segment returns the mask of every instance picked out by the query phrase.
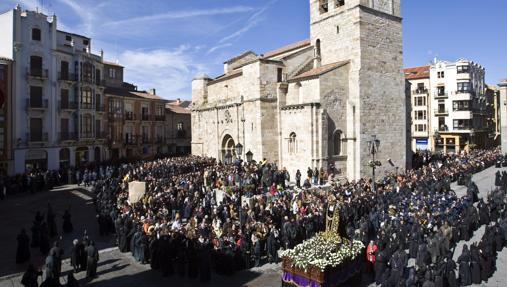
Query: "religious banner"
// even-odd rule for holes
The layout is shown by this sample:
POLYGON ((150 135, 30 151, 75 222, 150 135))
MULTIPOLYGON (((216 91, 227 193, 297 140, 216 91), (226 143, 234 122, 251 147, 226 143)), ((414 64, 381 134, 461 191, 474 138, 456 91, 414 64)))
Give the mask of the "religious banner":
POLYGON ((146 182, 136 181, 131 181, 133 182, 129 182, 128 190, 129 194, 129 202, 133 204, 139 201, 145 193, 146 187, 146 182))

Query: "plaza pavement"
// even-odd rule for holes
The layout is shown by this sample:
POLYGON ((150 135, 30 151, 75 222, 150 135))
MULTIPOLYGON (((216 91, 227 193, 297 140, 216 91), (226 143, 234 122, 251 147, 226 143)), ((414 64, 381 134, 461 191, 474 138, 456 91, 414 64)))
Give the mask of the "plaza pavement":
MULTIPOLYGON (((98 269, 98 278, 89 281, 84 278, 86 272, 80 272, 76 276, 82 286, 106 287, 113 286, 132 287, 167 286, 226 286, 277 287, 281 285, 281 264, 267 264, 261 267, 239 272, 230 277, 220 276, 213 273, 211 282, 203 284, 196 280, 191 280, 187 278, 180 278, 175 275, 165 278, 161 276, 160 272, 150 270, 149 265, 141 265, 134 261, 130 254, 122 254, 116 247, 112 247, 114 242, 112 237, 100 238, 98 234, 94 208, 89 192, 81 189, 77 191, 74 186, 48 192, 10 198, 0 203, 0 223, 2 230, 0 245, 8 248, 0 248, 0 287, 21 287, 20 280, 26 265, 18 266, 14 265, 16 244, 16 236, 22 226, 29 229, 33 217, 37 209, 45 212, 47 200, 51 200, 54 209, 59 215, 56 223, 61 231, 61 215, 65 207, 71 204, 75 233, 64 237, 65 259, 62 266, 62 274, 61 282, 65 283, 65 276, 71 269, 68 258, 72 239, 76 237, 81 237, 82 231, 86 226, 92 239, 97 240, 100 250, 100 259, 98 269)), ((507 247, 498 254, 497 265, 497 270, 487 283, 473 286, 507 286, 507 247)), ((487 193, 494 188, 494 174, 498 169, 492 167, 472 176, 479 188, 481 197, 486 197, 487 193)), ((479 241, 484 231, 484 226, 474 233, 468 244, 479 241)), ((466 193, 466 187, 460 186, 453 182, 452 187, 459 197, 466 193)), ((463 241, 457 246, 454 258, 458 257, 462 249, 463 241)), ((37 256, 34 262, 38 264, 42 262, 42 257, 37 256)), ((32 249, 32 254, 38 254, 38 249, 32 249)), ((364 284, 360 284, 349 283, 350 287, 364 284)))

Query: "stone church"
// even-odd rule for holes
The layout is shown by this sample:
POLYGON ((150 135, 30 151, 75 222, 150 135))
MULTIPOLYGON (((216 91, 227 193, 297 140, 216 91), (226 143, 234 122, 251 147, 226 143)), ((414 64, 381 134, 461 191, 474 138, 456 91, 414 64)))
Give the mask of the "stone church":
POLYGON ((266 159, 288 169, 293 180, 298 168, 305 178, 307 168, 326 167, 332 164, 351 180, 372 174, 367 162, 372 159, 367 145, 373 134, 381 141, 377 157, 383 165, 378 172, 393 171, 395 167, 406 168, 408 160, 406 102, 402 52, 402 20, 400 16, 400 0, 310 0, 310 38, 261 54, 248 51, 224 62, 224 74, 215 78, 202 75, 195 78, 192 83, 192 154, 212 156, 224 161, 227 154, 245 159, 248 152, 253 153, 253 159, 258 161, 266 159), (234 146, 239 143, 244 147, 241 155, 237 155, 234 146))

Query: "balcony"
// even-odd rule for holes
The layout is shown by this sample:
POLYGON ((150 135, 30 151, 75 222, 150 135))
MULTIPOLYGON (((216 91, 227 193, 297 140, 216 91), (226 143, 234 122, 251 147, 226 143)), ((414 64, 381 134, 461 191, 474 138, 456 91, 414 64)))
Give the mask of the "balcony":
POLYGON ((127 145, 131 145, 129 146, 136 145, 137 145, 137 140, 134 138, 128 138, 124 139, 124 144, 127 145))
POLYGON ((155 121, 165 121, 165 115, 155 115, 155 121))
POLYGON ((136 114, 130 111, 126 111, 128 112, 125 112, 125 120, 128 121, 135 121, 137 117, 136 118, 136 114))
POLYGON ((96 104, 95 107, 96 112, 105 112, 105 110, 106 112, 105 105, 101 104, 96 104))
POLYGON ((58 106, 59 110, 76 110, 78 106, 77 102, 59 101, 58 106))
POLYGON ((48 77, 48 69, 36 68, 28 68, 27 71, 27 76, 32 78, 43 79, 47 79, 48 77))
POLYGON ((152 142, 150 138, 146 137, 142 137, 142 144, 151 144, 152 142))
POLYGON ((43 99, 37 100, 27 99, 26 102, 26 106, 27 110, 44 110, 48 108, 48 101, 47 99, 43 99))
POLYGON ((444 99, 448 98, 448 92, 438 92, 434 94, 435 99, 444 99))
POLYGON ((80 103, 80 109, 87 110, 93 110, 94 108, 93 104, 91 103, 80 103))
POLYGON ((149 121, 151 120, 151 116, 148 114, 142 114, 142 118, 141 116, 142 121, 149 121))
POLYGON ((80 137, 80 139, 91 139, 95 137, 93 136, 95 136, 93 132, 81 132, 80 137))
POLYGON ((75 74, 71 73, 65 73, 59 72, 58 76, 58 80, 61 81, 66 81, 73 82, 77 81, 77 78, 75 74))
POLYGON ((434 112, 435 115, 438 116, 444 116, 449 114, 448 110, 446 109, 435 109, 434 112))
POLYGON ((428 94, 428 90, 426 89, 415 89, 417 90, 413 90, 412 93, 414 95, 419 95, 428 94))
POLYGON ((155 143, 158 144, 163 144, 165 142, 165 138, 162 136, 157 136, 155 140, 155 143))
POLYGON ((73 132, 60 132, 58 135, 59 142, 70 141, 76 141, 77 139, 77 134, 73 132))
POLYGON ((106 87, 106 80, 96 80, 95 84, 98 86, 105 87, 106 87))
POLYGON ((123 121, 123 115, 120 113, 109 113, 108 116, 108 120, 111 122, 118 122, 123 121))
POLYGON ((33 132, 31 133, 27 133, 27 137, 26 138, 28 143, 41 143, 48 142, 48 133, 37 132, 33 132))
POLYGON ((96 138, 99 139, 107 139, 108 135, 109 134, 105 131, 98 131, 100 132, 96 132, 96 138))
POLYGON ((463 89, 464 90, 456 90, 456 94, 469 94, 474 95, 474 91, 470 90, 467 90, 463 89))

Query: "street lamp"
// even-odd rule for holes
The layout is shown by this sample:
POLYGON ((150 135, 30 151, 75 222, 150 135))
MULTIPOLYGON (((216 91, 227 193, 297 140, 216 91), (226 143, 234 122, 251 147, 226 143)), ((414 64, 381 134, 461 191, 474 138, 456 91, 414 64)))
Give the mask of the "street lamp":
POLYGON ((241 155, 243 150, 243 145, 242 147, 241 143, 239 143, 235 146, 236 152, 237 156, 238 154, 239 159, 241 159, 241 155))
POLYGON ((246 154, 246 158, 248 163, 251 163, 253 158, 253 153, 249 150, 246 154))
POLYGON ((375 179, 375 169, 381 165, 380 161, 376 160, 375 159, 375 154, 377 154, 379 150, 380 144, 380 140, 376 139, 376 135, 372 135, 370 140, 368 142, 368 146, 369 152, 372 156, 372 160, 369 163, 369 165, 372 169, 372 190, 375 194, 376 192, 375 179))

